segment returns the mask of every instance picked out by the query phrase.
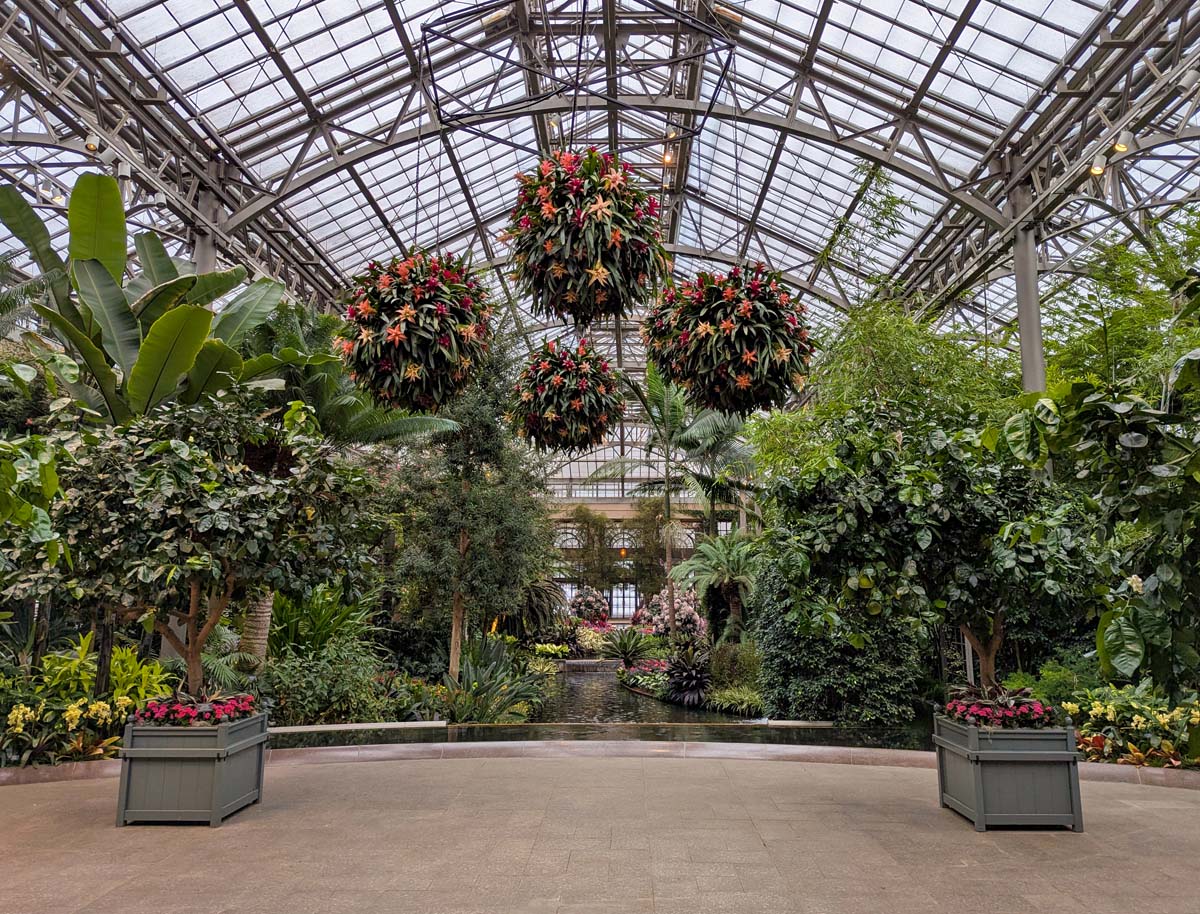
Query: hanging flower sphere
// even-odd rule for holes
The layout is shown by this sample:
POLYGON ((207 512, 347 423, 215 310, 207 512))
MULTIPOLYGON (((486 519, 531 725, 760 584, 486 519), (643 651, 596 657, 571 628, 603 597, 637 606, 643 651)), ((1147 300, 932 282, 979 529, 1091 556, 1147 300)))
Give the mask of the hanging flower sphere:
POLYGON ((584 338, 577 346, 563 345, 555 341, 546 341, 514 385, 516 400, 510 417, 518 435, 526 437, 543 450, 581 451, 601 443, 624 414, 625 400, 619 389, 620 376, 584 338))
POLYGON ((421 411, 435 411, 464 388, 487 348, 491 335, 489 323, 492 313, 486 287, 472 273, 465 257, 419 251, 404 259, 393 258, 389 263, 371 262, 365 273, 355 278, 346 318, 348 325, 337 345, 355 380, 385 406, 421 411))
POLYGON ((636 185, 633 170, 611 153, 600 154, 593 146, 583 153, 556 151, 531 174, 517 173, 520 188, 508 227, 500 237, 511 244, 514 267, 512 277, 522 292, 532 297, 532 310, 541 315, 573 319, 577 326, 585 326, 599 318, 623 315, 655 295, 669 268, 662 242, 658 200, 636 185))
POLYGON ((648 355, 665 376, 685 387, 693 405, 741 415, 783 404, 791 393, 803 387, 813 349, 804 316, 805 310, 784 285, 779 272, 768 271, 762 263, 732 268, 728 275, 700 272, 696 278, 666 292, 643 323, 642 332, 648 355))

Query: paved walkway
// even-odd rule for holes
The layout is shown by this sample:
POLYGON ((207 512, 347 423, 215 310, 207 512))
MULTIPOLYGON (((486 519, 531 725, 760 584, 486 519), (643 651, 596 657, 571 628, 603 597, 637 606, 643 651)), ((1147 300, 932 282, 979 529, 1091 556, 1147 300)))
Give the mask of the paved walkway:
POLYGON ((230 819, 223 827, 113 827, 117 783, 113 779, 0 787, 0 913, 5 914, 344 914, 465 914, 678 912, 682 914, 789 912, 841 914, 996 914, 1199 910, 1193 876, 1200 853, 1200 792, 1111 783, 1083 784, 1086 834, 1055 831, 975 833, 969 823, 937 805, 935 772, 917 769, 710 759, 477 758, 286 766, 268 768, 265 802, 230 819))

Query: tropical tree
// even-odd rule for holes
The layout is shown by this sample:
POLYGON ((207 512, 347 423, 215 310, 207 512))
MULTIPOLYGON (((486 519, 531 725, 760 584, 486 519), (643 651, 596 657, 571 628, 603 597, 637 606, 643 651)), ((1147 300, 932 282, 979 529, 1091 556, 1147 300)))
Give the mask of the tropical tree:
POLYGON ((687 491, 703 505, 714 505, 716 499, 724 497, 731 477, 723 477, 721 470, 733 464, 732 455, 741 453, 731 442, 741 427, 740 420, 715 411, 695 411, 689 408, 684 388, 663 378, 652 363, 646 369, 644 387, 626 376, 625 385, 641 405, 648 433, 643 455, 616 458, 605 463, 589 478, 596 479, 622 478, 640 470, 649 472, 651 479, 636 486, 632 494, 639 496, 662 494, 664 528, 663 537, 671 629, 675 629, 674 609, 675 603, 673 568, 675 528, 672 511, 674 497, 687 491))
MULTIPOLYGON (((174 399, 190 405, 235 381, 259 383, 282 365, 310 360, 306 353, 292 351, 243 360, 236 350, 244 334, 267 317, 283 299, 284 286, 268 278, 252 282, 216 313, 209 306, 240 286, 247 275, 244 267, 198 274, 193 264, 171 258, 157 235, 147 231, 132 238, 142 272, 125 281, 128 245, 124 206, 115 178, 86 172, 75 183, 68 210, 69 240, 66 260, 53 247, 48 229, 14 185, 0 186, 0 219, 26 247, 40 271, 45 291, 42 302, 31 305, 79 365, 68 364, 47 341, 32 332, 25 335, 27 345, 72 397, 102 421, 117 423, 145 414, 159 404, 174 399)), ((311 358, 333 361, 331 353, 311 358)))
POLYGON ((743 626, 743 608, 753 588, 757 561, 756 543, 741 530, 736 530, 724 536, 706 538, 698 542, 694 554, 672 571, 676 580, 689 586, 703 597, 714 590, 729 609, 728 637, 734 641, 740 640, 743 626))

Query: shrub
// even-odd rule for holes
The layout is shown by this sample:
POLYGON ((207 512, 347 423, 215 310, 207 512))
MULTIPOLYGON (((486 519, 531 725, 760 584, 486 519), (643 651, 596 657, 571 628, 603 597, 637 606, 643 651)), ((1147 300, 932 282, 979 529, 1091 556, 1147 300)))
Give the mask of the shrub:
POLYGON ((289 652, 305 654, 320 650, 336 638, 361 639, 370 631, 369 610, 359 604, 342 602, 341 587, 320 584, 306 599, 293 599, 282 593, 276 593, 273 608, 269 638, 269 655, 279 656, 289 652))
POLYGON ((714 688, 709 694, 707 700, 707 705, 714 710, 727 713, 736 714, 743 717, 760 717, 763 713, 763 703, 761 695, 755 687, 748 685, 738 685, 718 689, 714 688))
POLYGON ((1063 709, 1075 719, 1079 746, 1089 760, 1161 767, 1200 767, 1200 704, 1195 693, 1184 694, 1177 703, 1173 703, 1147 679, 1138 685, 1106 686, 1085 691, 1073 702, 1064 702, 1063 709))
POLYGON ((757 690, 762 664, 762 657, 757 645, 751 640, 744 640, 740 643, 728 642, 716 646, 712 651, 711 668, 714 690, 721 690, 733 687, 744 686, 757 690))
POLYGON ((530 707, 542 701, 545 676, 538 672, 518 670, 502 642, 487 643, 487 639, 477 639, 466 646, 458 679, 445 674, 441 688, 436 693, 441 714, 449 723, 498 723, 521 722, 527 718, 530 707))
POLYGON ((284 726, 329 723, 389 721, 395 718, 395 705, 388 691, 381 660, 368 643, 339 637, 328 642, 319 649, 308 654, 289 653, 269 660, 263 667, 259 680, 262 693, 268 700, 272 724, 284 726))
MULTIPOLYGON (((94 632, 89 632, 78 637, 67 650, 45 656, 42 661, 40 675, 33 679, 37 691, 68 701, 93 694, 98 659, 93 651, 94 632)), ((131 647, 114 647, 112 654, 108 698, 127 697, 137 704, 172 692, 174 683, 169 671, 155 660, 140 660, 135 649, 131 647)))
POLYGON ((762 656, 761 688, 766 714, 775 719, 826 720, 850 724, 894 724, 911 720, 914 715, 913 703, 921 663, 917 637, 909 625, 882 617, 866 629, 870 636, 859 649, 843 639, 820 632, 807 632, 790 615, 792 599, 777 568, 771 565, 760 575, 754 596, 756 637, 762 656))
POLYGON ((566 658, 570 653, 570 646, 563 644, 535 644, 533 647, 534 654, 539 657, 552 658, 566 658))
POLYGON ((579 654, 594 655, 602 650, 606 642, 605 635, 585 625, 580 625, 576 637, 579 654))
POLYGON ((620 660, 623 666, 629 668, 639 661, 650 657, 653 649, 648 637, 637 629, 632 626, 609 632, 600 650, 600 656, 620 660))
POLYGON ((662 659, 647 659, 638 662, 633 667, 620 669, 617 675, 620 680, 630 686, 650 693, 659 697, 664 697, 667 681, 667 674, 668 662, 662 659))
POLYGON ((1037 676, 1027 673, 1012 674, 1003 681, 1006 689, 1027 688, 1033 697, 1045 703, 1060 707, 1078 693, 1091 689, 1101 688, 1106 684, 1100 674, 1098 661, 1093 657, 1089 657, 1078 651, 1070 651, 1042 665, 1037 676))
POLYGON ((559 668, 556 661, 547 657, 541 656, 535 656, 528 659, 526 666, 527 672, 540 676, 547 677, 552 677, 558 674, 559 668))
POLYGON ((666 696, 670 701, 688 707, 699 707, 704 703, 705 697, 711 683, 708 652, 693 643, 689 643, 680 648, 670 661, 667 671, 666 696))
POLYGON ((572 616, 591 622, 607 622, 610 611, 609 603, 600 592, 588 586, 583 586, 569 602, 568 610, 572 616))
MULTIPOLYGON (((701 638, 707 633, 707 623, 699 612, 699 600, 694 591, 677 589, 675 595, 675 611, 676 633, 682 637, 701 638)), ((665 588, 646 602, 645 615, 651 624, 654 635, 662 637, 672 636, 668 609, 669 603, 669 591, 665 588)))

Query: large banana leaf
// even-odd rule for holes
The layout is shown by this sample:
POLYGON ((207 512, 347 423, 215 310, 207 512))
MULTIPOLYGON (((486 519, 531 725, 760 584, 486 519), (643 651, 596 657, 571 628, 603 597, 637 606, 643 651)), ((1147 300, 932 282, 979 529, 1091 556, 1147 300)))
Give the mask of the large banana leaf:
POLYGON ((148 290, 131 305, 131 309, 143 331, 147 331, 153 323, 167 311, 186 300, 187 293, 196 285, 197 277, 193 275, 185 275, 172 278, 148 290))
POLYGON ((158 236, 152 232, 144 232, 134 236, 134 242, 142 272, 149 282, 150 287, 158 287, 169 281, 178 277, 179 273, 158 236))
POLYGON ((336 356, 326 353, 307 354, 293 348, 283 348, 277 353, 265 353, 246 360, 242 369, 241 380, 248 381, 283 367, 295 367, 307 365, 319 365, 337 361, 336 356))
POLYGON ((117 181, 111 176, 95 173, 84 173, 77 179, 71 194, 68 210, 68 223, 70 231, 69 254, 73 261, 98 260, 118 285, 122 282, 127 256, 127 236, 124 207, 117 181))
POLYGON ((73 263, 72 268, 75 284, 81 300, 88 306, 94 319, 100 326, 104 351, 121 367, 124 376, 128 377, 131 367, 136 360, 141 339, 141 332, 137 321, 121 289, 106 270, 105 266, 96 260, 80 260, 73 263))
POLYGON ((236 346, 246 332, 262 323, 282 302, 286 290, 282 284, 269 279, 259 279, 244 290, 222 311, 213 329, 213 335, 231 346, 236 346))
POLYGON ((222 388, 230 378, 235 380, 241 377, 243 361, 240 355, 221 341, 210 339, 204 343, 191 369, 187 374, 186 385, 178 397, 182 402, 190 404, 196 403, 201 396, 213 394, 222 388))
POLYGON ((53 277, 50 282, 51 296, 58 311, 77 326, 82 326, 81 318, 70 298, 70 287, 65 264, 53 248, 48 230, 18 189, 12 185, 0 186, 0 220, 27 249, 44 276, 53 277))
POLYGON ((34 305, 34 310, 64 336, 76 350, 95 379, 111 418, 115 422, 121 422, 130 417, 130 411, 126 403, 118 394, 116 388, 116 377, 101 351, 84 332, 56 311, 41 305, 34 305))
POLYGON ((246 278, 246 269, 240 265, 229 270, 209 272, 197 275, 197 280, 186 300, 188 304, 206 305, 211 303, 239 285, 246 278))
POLYGON ((169 310, 152 325, 143 340, 137 360, 133 366, 126 383, 126 394, 130 407, 135 414, 142 414, 175 392, 181 377, 191 370, 208 335, 212 320, 212 312, 202 307, 184 304, 169 310))

